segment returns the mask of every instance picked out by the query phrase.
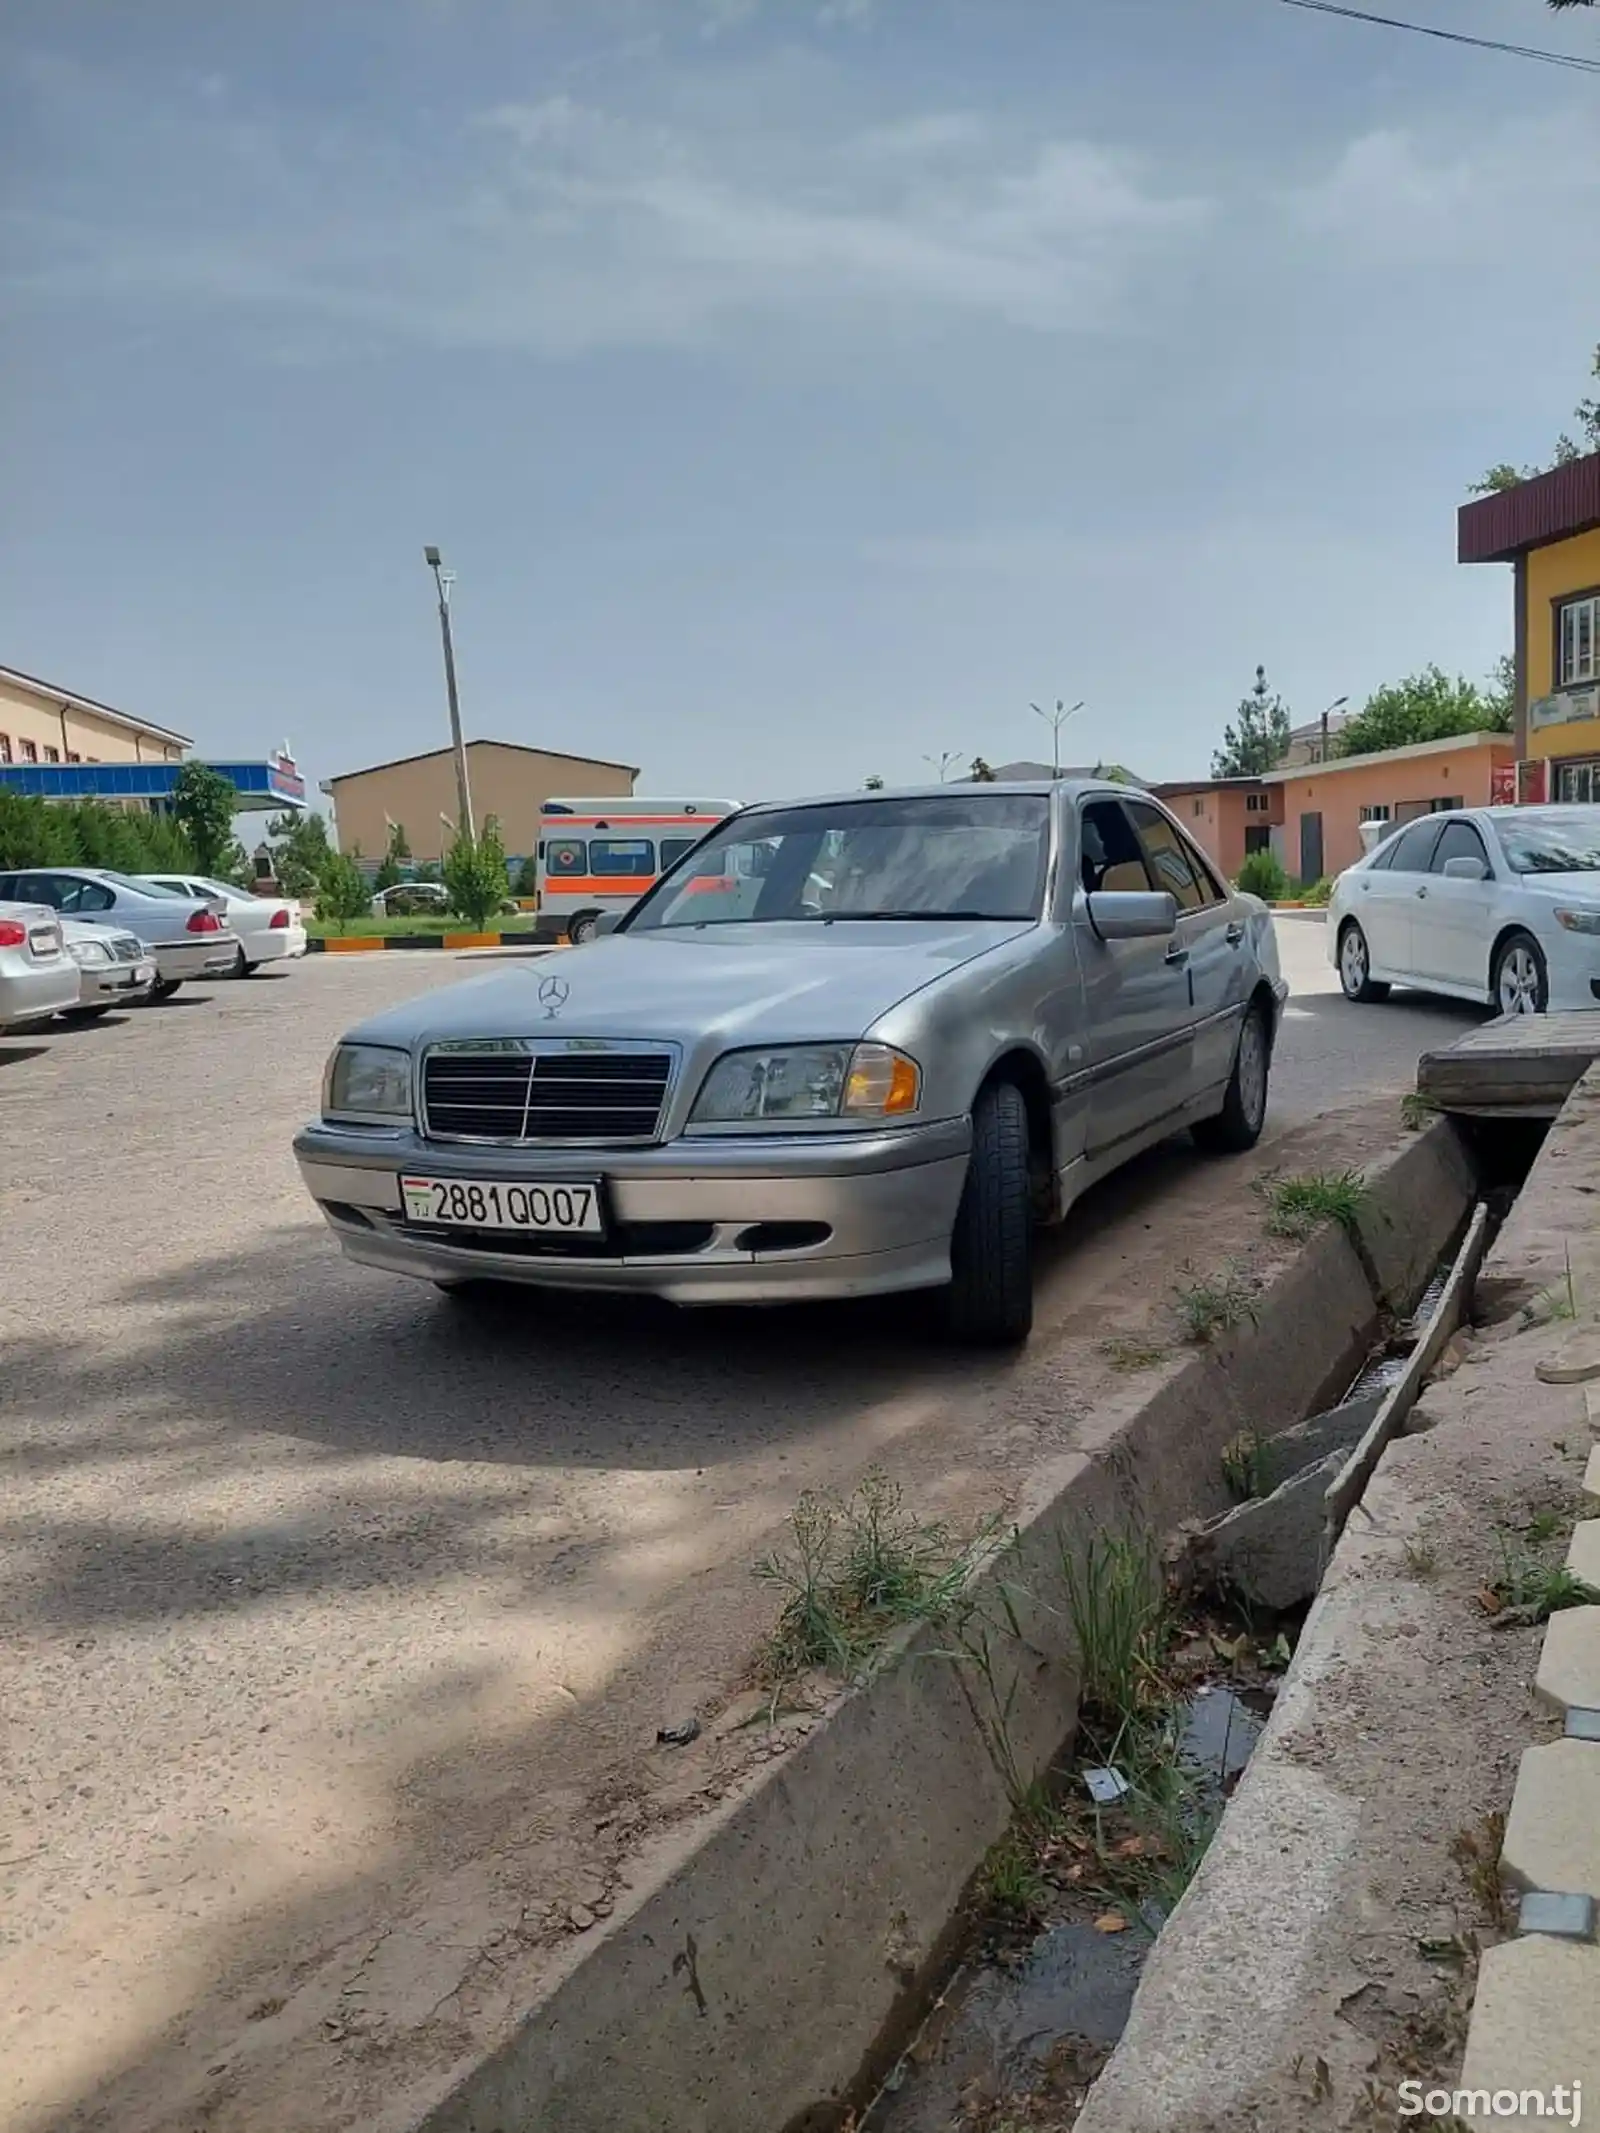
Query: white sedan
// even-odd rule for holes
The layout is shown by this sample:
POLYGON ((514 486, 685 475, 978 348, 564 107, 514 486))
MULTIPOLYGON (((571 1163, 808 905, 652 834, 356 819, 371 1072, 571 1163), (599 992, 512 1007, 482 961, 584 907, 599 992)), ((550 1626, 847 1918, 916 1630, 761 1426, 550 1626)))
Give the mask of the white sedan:
POLYGON ((78 967, 80 990, 77 1005, 63 1011, 69 1020, 85 1021, 97 1019, 119 1005, 140 1004, 151 996, 159 973, 152 953, 136 935, 114 927, 62 917, 58 921, 68 953, 78 967))
POLYGON ((298 903, 291 900, 265 897, 215 878, 199 876, 151 875, 141 877, 158 887, 208 901, 217 909, 228 930, 237 936, 233 967, 235 976, 249 976, 265 962, 301 957, 307 953, 307 936, 298 903))
POLYGON ((1494 1005, 1503 1015, 1594 1008, 1600 1001, 1600 806, 1558 805, 1457 810, 1420 817, 1389 836, 1334 883, 1328 914, 1328 948, 1347 999, 1380 1000, 1394 983, 1494 1005))

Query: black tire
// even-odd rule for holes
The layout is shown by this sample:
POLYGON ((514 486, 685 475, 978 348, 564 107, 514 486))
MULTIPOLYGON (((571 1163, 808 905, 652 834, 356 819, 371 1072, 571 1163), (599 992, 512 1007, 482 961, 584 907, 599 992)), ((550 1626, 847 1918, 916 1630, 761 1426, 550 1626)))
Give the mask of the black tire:
POLYGON ((161 1002, 172 998, 178 991, 183 981, 179 980, 164 980, 158 979, 151 988, 149 997, 152 1002, 161 1002))
POLYGON ((584 911, 574 915, 567 928, 569 943, 574 946, 585 944, 595 937, 595 929, 600 913, 593 911, 584 911))
POLYGON ((1214 1117, 1197 1122, 1191 1130, 1198 1147, 1210 1153, 1239 1153, 1256 1146, 1262 1131, 1266 1112, 1271 1050, 1269 1026, 1265 1011, 1259 1002, 1251 1006, 1242 1025, 1233 1068, 1222 1109, 1214 1117))
POLYGON ((236 948, 230 974, 236 979, 249 978, 253 973, 254 967, 249 961, 242 942, 236 948))
POLYGON ((1033 1322, 1033 1217, 1028 1114, 1022 1092, 1013 1082, 995 1082, 981 1091, 973 1110, 971 1155, 951 1239, 952 1280, 948 1293, 948 1326, 954 1338, 976 1345, 1017 1345, 1027 1338, 1033 1322))
POLYGON ((1549 1011, 1548 967, 1543 951, 1532 935, 1520 929, 1507 935, 1496 950, 1491 973, 1491 998, 1501 1015, 1543 1014, 1549 1011))
POLYGON ((1339 936, 1338 966, 1341 985, 1345 997, 1353 1002, 1364 1003, 1380 1001, 1388 997, 1391 988, 1387 982, 1371 980, 1367 975, 1370 964, 1368 945, 1361 927, 1351 919, 1341 929, 1339 936))

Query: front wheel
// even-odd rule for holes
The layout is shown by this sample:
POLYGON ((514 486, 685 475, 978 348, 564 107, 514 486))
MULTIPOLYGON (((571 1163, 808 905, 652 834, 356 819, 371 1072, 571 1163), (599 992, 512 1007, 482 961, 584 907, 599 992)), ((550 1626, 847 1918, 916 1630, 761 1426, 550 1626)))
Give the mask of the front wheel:
POLYGON ((175 995, 180 988, 181 980, 159 980, 151 987, 150 998, 154 1001, 166 1001, 175 995))
POLYGON ((1258 1003, 1248 1010, 1241 1031, 1233 1069, 1221 1111, 1213 1117, 1199 1121, 1191 1129, 1197 1145, 1209 1152, 1227 1153, 1248 1151, 1259 1140, 1265 1118, 1270 1060, 1270 1041, 1265 1011, 1258 1003))
POLYGON ((568 926, 568 936, 570 944, 574 946, 582 945, 595 938, 598 913, 586 911, 575 915, 568 926))
POLYGON ((1524 931, 1517 931, 1508 936, 1497 951, 1491 981, 1492 995, 1501 1015, 1516 1016, 1546 1013, 1548 1009, 1549 995, 1548 967, 1542 951, 1533 937, 1524 931))
POLYGON ((1029 1124, 1022 1092, 1011 1082, 998 1082, 981 1091, 972 1115, 972 1143, 967 1175, 954 1224, 951 1243, 952 1280, 948 1294, 948 1321, 954 1337, 976 1345, 1014 1345, 1026 1340, 1033 1322, 1032 1207, 1029 1124))
POLYGON ((1369 978, 1370 956, 1367 942, 1360 926, 1355 921, 1348 921, 1339 935, 1338 964, 1341 986, 1347 1000, 1364 1003, 1382 1000, 1388 996, 1390 988, 1386 982, 1375 982, 1369 978))

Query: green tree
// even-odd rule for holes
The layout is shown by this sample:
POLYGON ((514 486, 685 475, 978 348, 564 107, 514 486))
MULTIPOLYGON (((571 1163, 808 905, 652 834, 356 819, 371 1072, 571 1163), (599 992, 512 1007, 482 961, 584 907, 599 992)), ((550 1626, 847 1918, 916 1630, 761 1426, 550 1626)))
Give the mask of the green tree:
POLYGON ((981 755, 973 757, 968 776, 970 782, 996 782, 996 773, 986 760, 981 755))
MULTIPOLYGON (((1551 467, 1562 465, 1600 450, 1600 393, 1579 402, 1573 414, 1579 434, 1576 439, 1563 431, 1552 450, 1551 467)), ((1551 469, 1538 466, 1517 467, 1510 462, 1502 462, 1490 468, 1472 487, 1473 493, 1484 494, 1502 493, 1551 469)), ((1600 345, 1596 346, 1590 375, 1600 382, 1600 345)), ((1551 0, 1552 5, 1593 5, 1596 0, 1551 0)))
POLYGON ((268 822, 267 831, 274 873, 287 897, 310 898, 318 892, 321 874, 331 854, 326 822, 320 814, 312 812, 283 816, 268 822))
POLYGON ((533 899, 538 893, 537 860, 533 855, 522 860, 513 888, 513 894, 520 898, 533 899))
POLYGON ((1260 897, 1267 902, 1280 902, 1288 896, 1289 880, 1281 863, 1271 850, 1259 850, 1247 854, 1239 870, 1236 885, 1240 890, 1260 897))
POLYGON ((234 844, 234 817, 237 791, 230 780, 204 763, 190 761, 181 767, 173 789, 171 813, 186 837, 198 873, 219 875, 234 844))
POLYGON ((881 775, 871 774, 864 781, 864 789, 870 791, 882 791, 885 787, 885 782, 881 775))
POLYGON ((1258 665, 1251 693, 1240 702, 1234 721, 1225 728, 1223 743, 1212 758, 1213 778, 1256 776, 1277 766, 1289 750, 1291 714, 1280 696, 1271 690, 1264 666, 1258 665))
POLYGON ((482 930, 488 918, 499 910, 509 891, 506 858, 496 818, 490 815, 475 838, 462 833, 457 836, 443 862, 443 876, 453 910, 475 930, 482 930))
POLYGON ((397 885, 403 878, 400 866, 391 854, 386 853, 375 875, 373 886, 376 891, 381 891, 397 885))
POLYGON ((400 823, 391 823, 390 828, 386 857, 399 865, 403 865, 411 861, 413 856, 404 825, 400 823))
POLYGON ((372 892, 358 863, 359 849, 349 854, 329 850, 318 878, 315 910, 317 918, 342 928, 352 920, 369 912, 372 892))
POLYGON ((1366 754, 1474 731, 1510 729, 1510 702, 1492 683, 1488 690, 1460 677, 1450 678, 1435 664, 1424 671, 1377 690, 1337 736, 1333 750, 1338 757, 1366 754))

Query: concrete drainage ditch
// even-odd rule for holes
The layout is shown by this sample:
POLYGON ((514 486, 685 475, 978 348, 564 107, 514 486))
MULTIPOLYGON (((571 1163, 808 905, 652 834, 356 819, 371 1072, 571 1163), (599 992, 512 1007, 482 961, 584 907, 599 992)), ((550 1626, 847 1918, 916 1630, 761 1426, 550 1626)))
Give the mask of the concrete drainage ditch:
MULTIPOLYGON (((1353 1232, 1326 1225, 1256 1295, 1254 1314, 1082 1425, 1078 1448, 1028 1480, 1013 1536, 977 1573, 969 1598, 984 1619, 1005 1626, 981 1671, 951 1662, 947 1636, 927 1623, 892 1640, 867 1678, 835 1697, 820 1724, 698 1826, 692 1846, 651 1862, 649 1878, 490 2059, 463 2070, 453 2090, 408 2124, 417 2133, 779 2133, 845 2133, 877 2091, 948 1980, 970 1932, 972 1888, 1026 1798, 1056 1770, 1079 1721, 1080 1669, 1068 1635, 1071 1577, 1097 1536, 1172 1535, 1189 1520, 1212 1530, 1235 1507, 1223 1479, 1223 1451, 1250 1430, 1307 1471, 1317 1439, 1304 1420, 1338 1406, 1388 1324, 1412 1311, 1479 1193, 1479 1162, 1442 1120, 1370 1166, 1353 1232)), ((1072 2007, 1083 1942, 1067 1934, 1041 1953, 1012 2025, 1042 2035, 1046 2000, 1072 2007)), ((1233 1666, 1197 1671, 1190 1714, 1244 1688, 1233 1666)), ((1214 1789, 1230 1786, 1236 1740, 1227 1726, 1214 1789)), ((1207 1750, 1185 1727, 1196 1784, 1205 1787, 1207 1750)), ((1134 1944, 1131 1930, 1096 1937, 1134 1944)))

